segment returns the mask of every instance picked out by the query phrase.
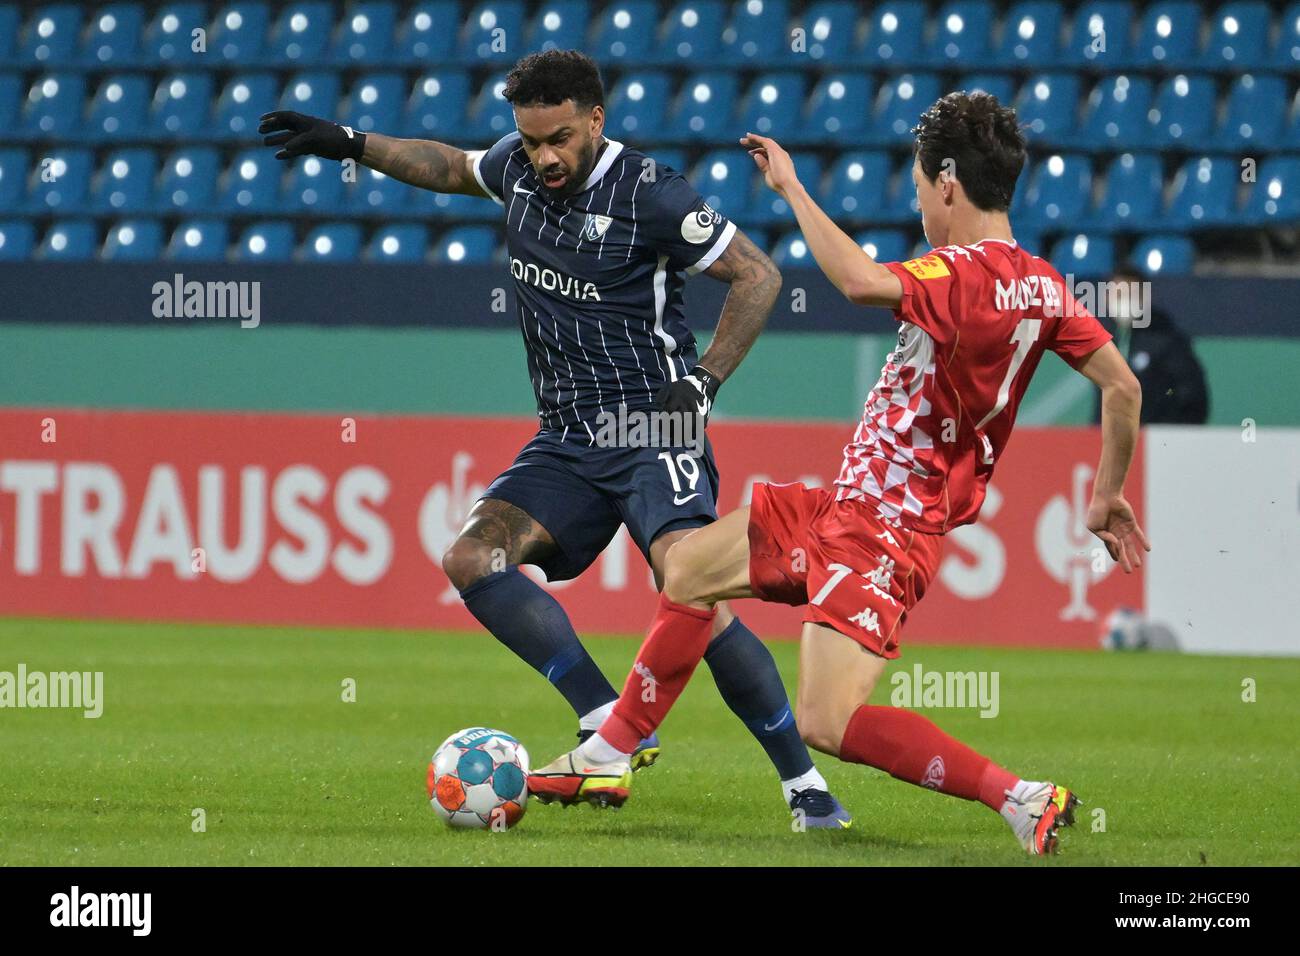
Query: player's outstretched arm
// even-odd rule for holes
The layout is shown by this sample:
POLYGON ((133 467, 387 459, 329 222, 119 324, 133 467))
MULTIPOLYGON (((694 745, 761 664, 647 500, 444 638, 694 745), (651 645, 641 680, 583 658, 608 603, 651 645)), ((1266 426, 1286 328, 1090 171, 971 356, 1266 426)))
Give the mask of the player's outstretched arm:
POLYGON ((731 285, 709 347, 698 363, 724 381, 740 364, 763 329, 781 287, 781 277, 777 266, 738 228, 724 251, 703 273, 731 285))
POLYGON ((1140 425, 1141 387, 1123 357, 1112 342, 1108 342, 1084 359, 1077 370, 1101 389, 1101 419, 1103 447, 1094 485, 1093 497, 1087 513, 1087 526, 1105 545, 1111 556, 1127 574, 1142 564, 1142 552, 1150 550, 1150 545, 1123 493, 1123 487, 1137 443, 1140 425))
POLYGON ((856 304, 896 308, 902 303, 902 282, 891 271, 868 255, 855 241, 836 225, 812 199, 798 179, 790 156, 775 140, 750 133, 739 141, 747 147, 757 166, 764 174, 766 184, 785 199, 795 214, 807 245, 821 269, 842 294, 856 304))

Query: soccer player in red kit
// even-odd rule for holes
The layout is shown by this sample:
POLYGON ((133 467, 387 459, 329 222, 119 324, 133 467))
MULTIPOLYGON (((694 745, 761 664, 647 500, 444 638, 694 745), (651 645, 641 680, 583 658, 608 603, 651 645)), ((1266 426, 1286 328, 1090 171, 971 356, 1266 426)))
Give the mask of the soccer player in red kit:
POLYGON ((751 134, 742 139, 771 187, 790 203, 816 262, 840 291, 855 303, 891 308, 900 323, 898 338, 849 444, 834 489, 807 488, 800 484, 757 484, 751 504, 680 540, 669 552, 659 608, 614 712, 587 742, 529 777, 530 790, 544 801, 622 804, 630 786, 628 754, 661 723, 706 649, 716 603, 745 596, 807 607, 801 642, 798 722, 809 745, 841 759, 878 768, 911 783, 985 804, 1002 815, 1030 854, 1054 852, 1059 827, 1071 824, 1077 798, 1065 786, 1021 778, 957 741, 915 711, 866 703, 890 660, 898 656, 902 623, 934 579, 946 531, 976 520, 991 476, 1011 434, 1019 403, 1045 350, 1054 351, 1102 390, 1103 447, 1086 523, 1126 573, 1139 566, 1148 544, 1122 491, 1138 435, 1141 389, 1099 321, 1075 303, 1056 270, 1015 243, 1007 212, 1027 153, 1015 113, 988 94, 951 93, 932 105, 917 126, 912 174, 931 255, 901 263, 876 263, 817 206, 797 179, 790 157, 774 140, 751 134))

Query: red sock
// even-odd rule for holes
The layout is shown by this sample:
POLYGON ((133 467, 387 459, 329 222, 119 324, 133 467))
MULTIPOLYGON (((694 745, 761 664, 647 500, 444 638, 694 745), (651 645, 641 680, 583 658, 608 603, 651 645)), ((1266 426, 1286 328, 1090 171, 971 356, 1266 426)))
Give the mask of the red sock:
POLYGON ((1000 809, 1005 800, 1004 792, 1013 788, 1021 779, 940 730, 932 721, 917 713, 896 707, 863 705, 856 710, 848 723, 840 749, 840 759, 882 769, 898 779, 969 800, 978 800, 996 811, 1000 809))
POLYGON ((602 738, 623 752, 630 753, 660 725, 689 680, 709 644, 714 611, 704 611, 673 603, 661 595, 658 610, 619 700, 599 731, 602 738))

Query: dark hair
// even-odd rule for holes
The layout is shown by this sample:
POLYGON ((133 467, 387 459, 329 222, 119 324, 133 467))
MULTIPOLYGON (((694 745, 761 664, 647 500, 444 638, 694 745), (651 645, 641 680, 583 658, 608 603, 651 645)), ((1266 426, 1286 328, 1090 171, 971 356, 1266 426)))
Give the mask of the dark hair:
POLYGON ((914 153, 926 178, 933 183, 949 159, 954 165, 953 172, 974 205, 985 211, 1004 211, 1009 208, 1018 177, 1026 161, 1026 141, 1013 108, 1002 106, 995 96, 981 91, 970 93, 962 91, 946 94, 924 112, 913 132, 915 136, 914 153))
POLYGON ((582 110, 603 104, 604 92, 598 68, 593 59, 577 50, 552 50, 527 55, 518 61, 507 76, 503 95, 506 100, 516 106, 557 106, 572 98, 582 110))

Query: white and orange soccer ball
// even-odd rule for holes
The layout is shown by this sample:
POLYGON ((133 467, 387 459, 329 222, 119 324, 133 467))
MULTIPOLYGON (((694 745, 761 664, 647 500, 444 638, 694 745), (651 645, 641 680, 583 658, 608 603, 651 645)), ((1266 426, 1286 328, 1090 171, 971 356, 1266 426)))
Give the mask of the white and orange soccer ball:
POLYGON ((523 815, 526 809, 529 756, 523 745, 514 737, 502 731, 484 727, 473 727, 459 731, 446 739, 433 755, 427 774, 427 788, 432 807, 439 817, 453 827, 503 830, 513 826, 523 815))

